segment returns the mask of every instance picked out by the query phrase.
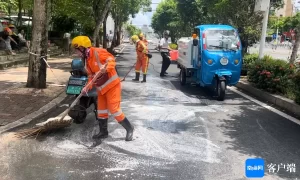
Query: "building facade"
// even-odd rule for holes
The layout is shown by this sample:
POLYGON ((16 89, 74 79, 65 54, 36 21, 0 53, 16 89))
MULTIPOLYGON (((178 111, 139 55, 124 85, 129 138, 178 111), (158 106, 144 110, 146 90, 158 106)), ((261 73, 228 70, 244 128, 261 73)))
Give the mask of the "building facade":
POLYGON ((278 17, 286 17, 293 16, 295 14, 296 10, 295 5, 293 5, 297 2, 293 0, 284 0, 284 7, 275 11, 275 15, 278 17))

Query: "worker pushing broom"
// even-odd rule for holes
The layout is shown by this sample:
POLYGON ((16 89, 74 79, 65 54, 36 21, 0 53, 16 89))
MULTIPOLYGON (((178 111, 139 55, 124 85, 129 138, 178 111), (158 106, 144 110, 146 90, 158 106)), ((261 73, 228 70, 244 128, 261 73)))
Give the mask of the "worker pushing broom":
POLYGON ((94 85, 97 89, 98 100, 97 103, 97 120, 99 124, 99 133, 93 136, 94 139, 102 139, 108 137, 107 123, 108 125, 108 113, 110 112, 112 116, 116 119, 118 123, 122 125, 126 130, 126 134, 125 141, 132 141, 133 137, 133 132, 134 128, 122 111, 120 106, 121 100, 121 82, 115 69, 116 64, 114 56, 105 50, 107 49, 92 47, 90 39, 86 36, 76 36, 72 41, 72 46, 76 51, 76 52, 85 62, 85 68, 88 75, 89 79, 87 84, 81 93, 65 112, 64 111, 61 117, 52 118, 45 122, 42 126, 27 130, 16 133, 17 136, 22 137, 26 137, 36 135, 43 132, 51 129, 55 129, 71 125, 72 121, 68 119, 66 120, 64 119, 69 112, 78 101, 84 93, 91 89, 92 89, 94 85))

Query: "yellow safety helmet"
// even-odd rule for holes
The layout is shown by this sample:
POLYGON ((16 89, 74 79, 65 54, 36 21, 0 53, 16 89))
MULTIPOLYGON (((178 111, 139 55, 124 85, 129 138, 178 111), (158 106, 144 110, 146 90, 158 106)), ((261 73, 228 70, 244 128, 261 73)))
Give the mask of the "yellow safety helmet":
POLYGON ((78 36, 74 38, 73 37, 72 44, 71 42, 72 47, 77 48, 81 47, 88 48, 92 46, 92 44, 90 38, 87 36, 78 36))
POLYGON ((12 24, 11 24, 7 27, 11 28, 15 28, 16 27, 12 24))
POLYGON ((139 37, 136 35, 134 35, 131 37, 132 41, 137 42, 135 41, 139 40, 139 37))
POLYGON ((144 37, 143 33, 140 33, 139 36, 140 38, 144 37))

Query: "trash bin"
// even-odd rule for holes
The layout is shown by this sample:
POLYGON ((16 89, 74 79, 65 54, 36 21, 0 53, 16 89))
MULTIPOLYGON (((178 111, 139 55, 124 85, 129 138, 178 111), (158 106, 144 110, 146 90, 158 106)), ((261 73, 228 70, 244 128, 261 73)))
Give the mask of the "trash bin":
POLYGON ((179 54, 178 55, 178 50, 174 50, 170 51, 170 59, 173 61, 177 61, 179 54))

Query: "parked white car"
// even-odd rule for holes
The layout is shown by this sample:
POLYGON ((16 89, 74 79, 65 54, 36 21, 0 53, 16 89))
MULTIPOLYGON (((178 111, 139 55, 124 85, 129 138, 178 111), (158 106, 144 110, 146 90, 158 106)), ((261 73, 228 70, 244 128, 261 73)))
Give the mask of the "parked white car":
POLYGON ((123 43, 130 43, 130 42, 129 38, 125 38, 124 40, 123 38, 123 43))

